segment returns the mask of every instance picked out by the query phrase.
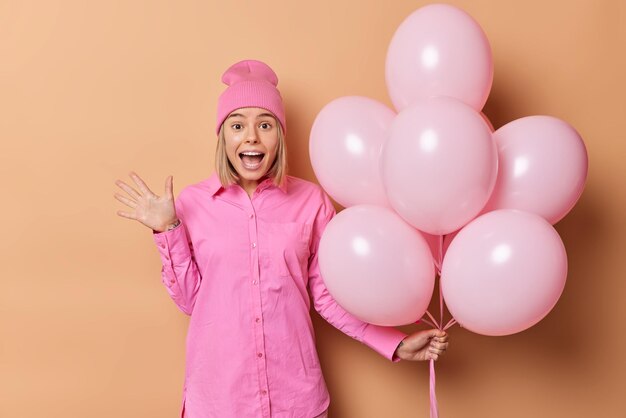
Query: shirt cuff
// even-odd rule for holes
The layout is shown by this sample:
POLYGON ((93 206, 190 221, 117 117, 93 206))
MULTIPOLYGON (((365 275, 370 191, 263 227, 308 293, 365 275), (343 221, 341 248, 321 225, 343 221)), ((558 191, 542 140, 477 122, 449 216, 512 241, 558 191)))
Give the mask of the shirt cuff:
POLYGON ((370 324, 368 324, 365 329, 362 342, 386 358, 394 362, 399 362, 400 358, 394 356, 395 351, 402 340, 408 335, 392 327, 387 327, 370 324))
POLYGON ((152 228, 153 235, 156 235, 163 234, 178 228, 181 226, 182 222, 179 218, 179 222, 175 227, 168 230, 162 231, 157 231, 153 229, 152 228))
POLYGON ((153 230, 153 239, 157 246, 163 265, 168 266, 174 266, 186 261, 191 257, 191 253, 185 230, 182 223, 170 230, 159 232, 153 230))

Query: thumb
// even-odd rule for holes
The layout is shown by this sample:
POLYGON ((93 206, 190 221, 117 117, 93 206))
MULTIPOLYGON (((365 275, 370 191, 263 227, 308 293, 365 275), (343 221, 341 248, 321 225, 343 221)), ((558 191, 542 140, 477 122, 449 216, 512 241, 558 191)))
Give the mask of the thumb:
POLYGON ((430 338, 437 337, 442 337, 446 335, 446 332, 442 330, 438 329, 432 329, 427 332, 428 337, 432 337, 430 338))
POLYGON ((166 195, 173 197, 173 176, 171 175, 166 178, 165 187, 165 191, 166 195))

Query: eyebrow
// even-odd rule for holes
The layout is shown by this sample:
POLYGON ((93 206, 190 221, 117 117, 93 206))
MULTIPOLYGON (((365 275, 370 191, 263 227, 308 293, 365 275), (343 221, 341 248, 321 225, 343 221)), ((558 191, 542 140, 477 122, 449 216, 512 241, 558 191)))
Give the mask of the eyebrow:
MULTIPOLYGON (((257 119, 264 117, 270 117, 274 119, 274 115, 273 115, 270 113, 262 113, 257 116, 257 119)), ((238 113, 234 113, 230 115, 229 114, 228 118, 237 117, 246 117, 242 114, 238 113)))

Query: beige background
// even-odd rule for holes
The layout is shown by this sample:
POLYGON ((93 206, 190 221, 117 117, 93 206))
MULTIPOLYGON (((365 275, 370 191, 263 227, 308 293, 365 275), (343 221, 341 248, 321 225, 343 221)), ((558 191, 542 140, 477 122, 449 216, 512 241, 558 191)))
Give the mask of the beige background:
MULTIPOLYGON (((0 417, 175 417, 179 409, 183 382, 184 342, 188 320, 175 306, 160 283, 160 261, 149 230, 114 213, 125 206, 113 198, 117 177, 129 182, 128 171, 134 169, 160 194, 167 174, 174 175, 174 192, 211 174, 215 143, 214 122, 216 96, 223 90, 218 77, 234 61, 250 57, 265 60, 276 69, 287 105, 291 174, 315 181, 308 155, 308 132, 317 113, 330 100, 343 95, 365 95, 390 105, 384 81, 384 61, 388 43, 401 21, 425 1, 156 1, 0 0, 0 170, 2 190, 0 254, 0 417)), ((572 212, 556 226, 567 247, 570 271, 565 291, 552 313, 533 328, 510 337, 486 337, 452 327, 449 353, 437 363, 437 391, 442 417, 625 417, 625 247, 625 81, 626 26, 624 1, 547 0, 505 1, 452 1, 476 18, 489 37, 494 52, 495 80, 485 112, 497 127, 519 117, 536 114, 554 115, 571 123, 584 137, 591 161, 586 191, 572 212)), ((319 350, 332 399, 332 418, 428 417, 428 368, 426 362, 392 364, 315 317, 319 350)))

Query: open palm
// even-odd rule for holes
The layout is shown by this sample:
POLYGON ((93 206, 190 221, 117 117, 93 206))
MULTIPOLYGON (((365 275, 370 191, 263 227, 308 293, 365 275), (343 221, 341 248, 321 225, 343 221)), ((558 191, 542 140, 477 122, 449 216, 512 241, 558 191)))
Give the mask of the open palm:
POLYGON ((117 214, 123 217, 136 220, 148 227, 156 231, 164 231, 168 225, 176 221, 177 218, 175 208, 173 192, 173 176, 167 176, 165 184, 165 192, 163 196, 159 196, 152 192, 143 180, 135 173, 131 171, 130 176, 138 189, 138 191, 128 185, 119 179, 115 183, 127 193, 127 196, 115 192, 114 197, 132 209, 131 211, 126 211, 118 210, 117 214))

